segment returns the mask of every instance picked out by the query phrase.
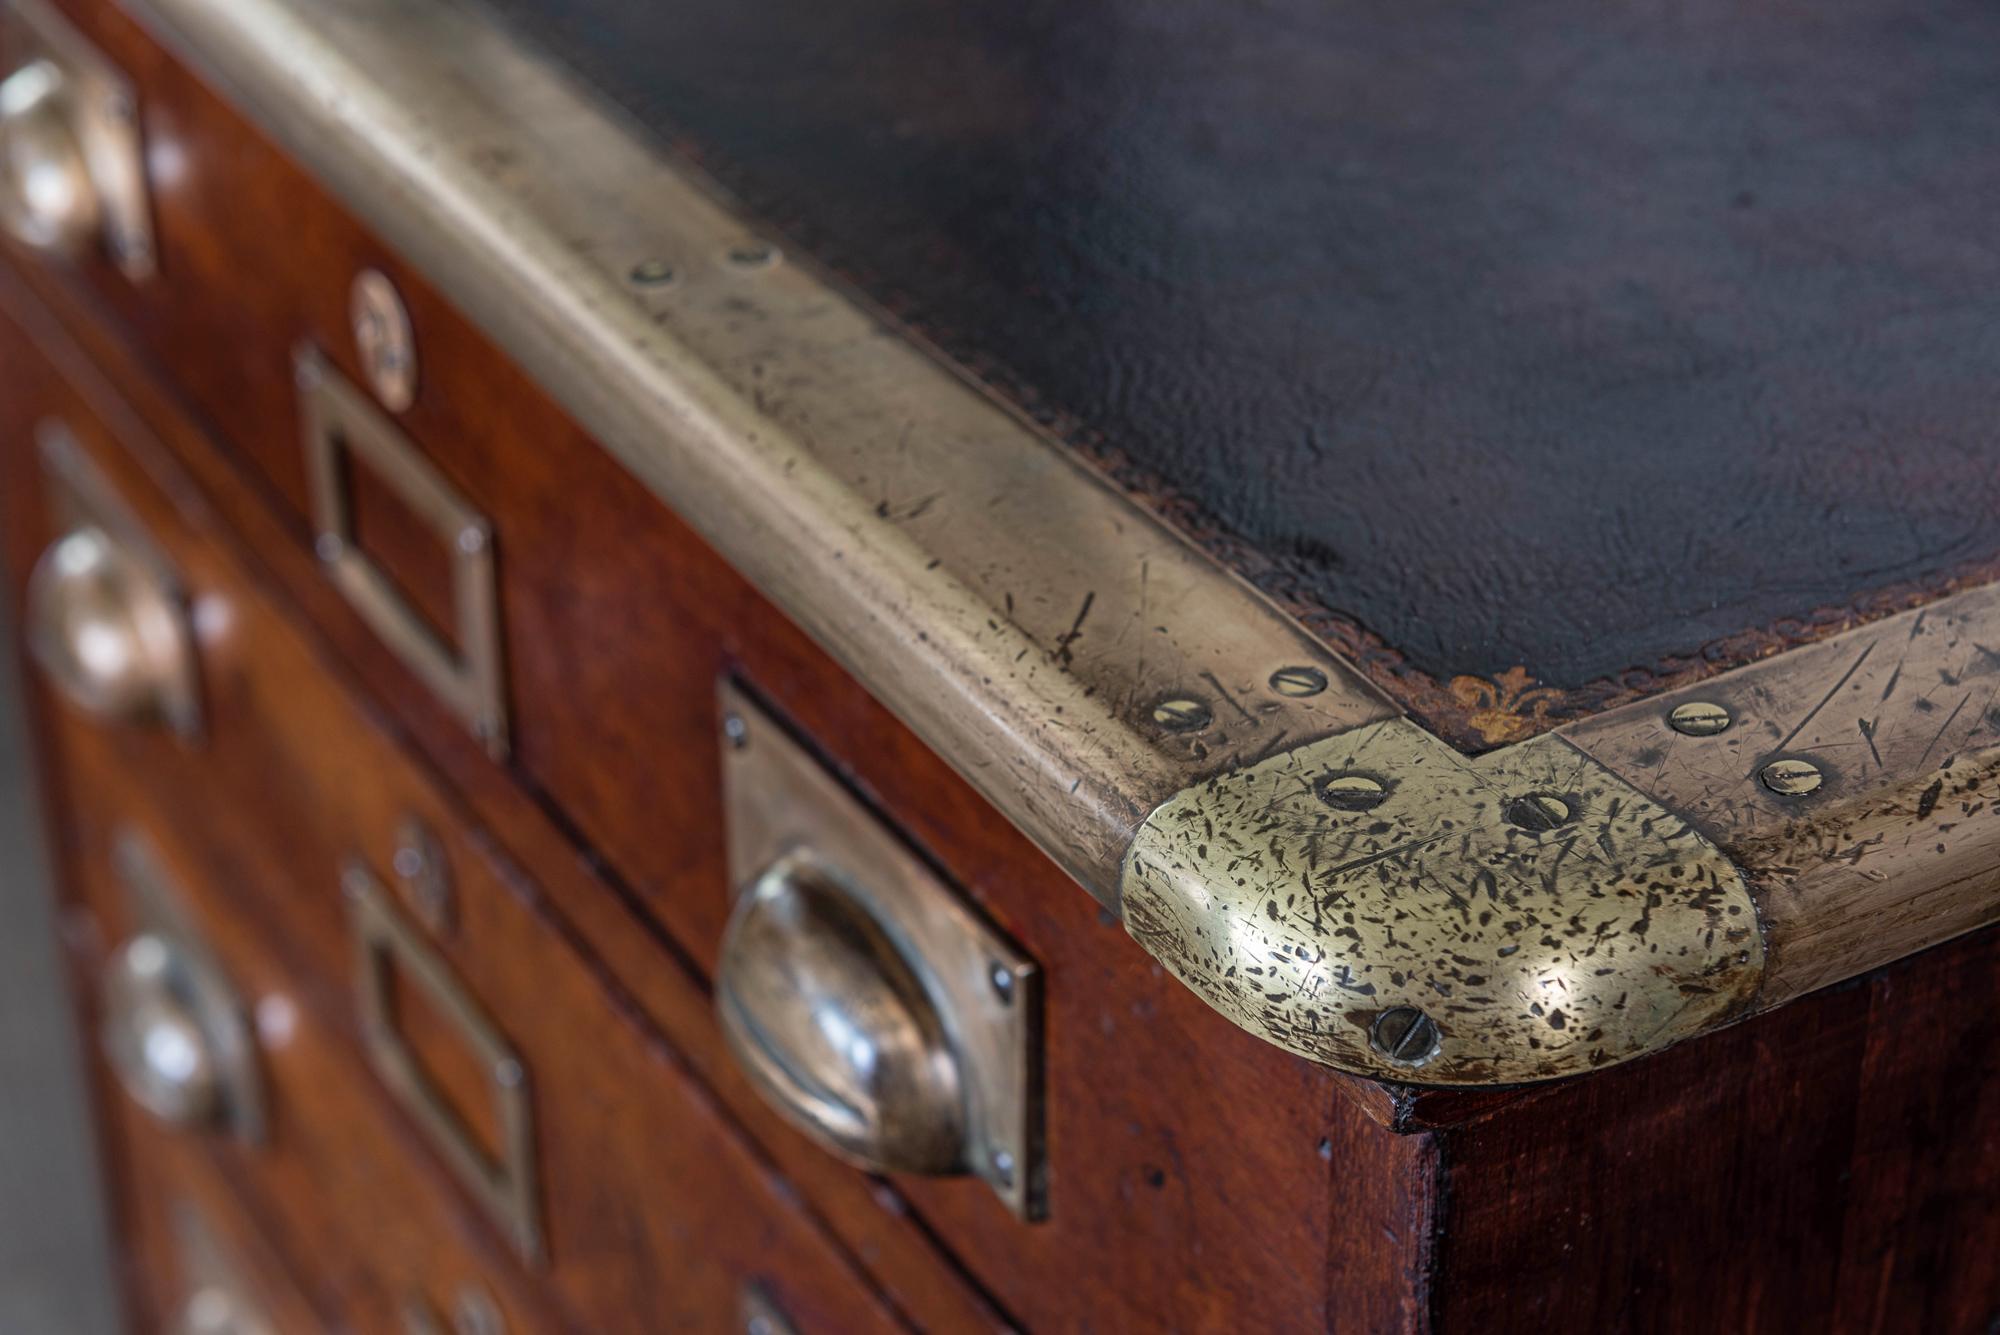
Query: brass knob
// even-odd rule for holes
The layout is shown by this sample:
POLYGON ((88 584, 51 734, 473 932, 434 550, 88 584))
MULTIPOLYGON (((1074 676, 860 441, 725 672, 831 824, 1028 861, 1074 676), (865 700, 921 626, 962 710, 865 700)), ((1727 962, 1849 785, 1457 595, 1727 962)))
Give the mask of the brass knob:
POLYGON ((184 679, 190 650, 188 634, 177 601, 160 576, 96 526, 85 525, 67 534, 45 552, 30 578, 27 594, 27 619, 33 651, 58 688, 79 708, 104 718, 133 721, 163 718, 171 712, 173 695, 184 679))
POLYGON ((217 982, 204 976, 201 966, 166 935, 149 932, 133 937, 111 958, 103 979, 103 1045, 108 1062, 130 1098, 169 1125, 199 1129, 220 1123, 228 1112, 221 1052, 226 1046, 216 1032, 213 1010, 219 990, 217 982))
POLYGON ((961 1065, 936 1007, 890 933, 842 887, 839 873, 805 853, 782 856, 740 894, 723 941, 717 981, 717 1005, 723 1033, 739 1064, 778 1111, 834 1151, 871 1170, 932 1175, 963 1173, 968 1167, 966 1099, 961 1065))
POLYGON ((36 60, 20 67, 0 83, 0 226, 26 247, 73 255, 99 234, 102 214, 100 194, 91 173, 87 155, 77 136, 62 71, 48 60, 36 60))

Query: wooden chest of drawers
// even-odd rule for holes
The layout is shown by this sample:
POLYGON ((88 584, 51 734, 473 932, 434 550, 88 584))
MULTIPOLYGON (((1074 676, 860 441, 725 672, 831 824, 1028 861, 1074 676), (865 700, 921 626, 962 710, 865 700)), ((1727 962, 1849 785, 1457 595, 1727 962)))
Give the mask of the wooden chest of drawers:
POLYGON ((471 9, 277 0, 8 0, 1 91, 15 235, 0 260, 0 509, 9 589, 27 627, 41 766, 77 1004, 102 1050, 95 1086, 134 1323, 148 1329, 309 1330, 1979 1330, 2000 1311, 1997 949, 1986 828, 1986 708, 1890 724, 1901 675, 1973 676, 1989 597, 1978 590, 1473 759, 1425 732, 1366 674, 1161 519, 781 246, 471 9), (1859 715, 1877 770, 1813 764, 1862 685, 1885 705, 1859 715))

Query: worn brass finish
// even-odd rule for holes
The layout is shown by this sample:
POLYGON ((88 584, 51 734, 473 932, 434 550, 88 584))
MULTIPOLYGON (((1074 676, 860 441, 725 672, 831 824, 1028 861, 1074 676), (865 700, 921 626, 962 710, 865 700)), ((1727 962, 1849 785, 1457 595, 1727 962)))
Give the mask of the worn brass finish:
POLYGON ((20 61, 0 79, 0 228, 24 246, 69 257, 98 243, 127 276, 137 281, 152 274, 155 262, 150 213, 134 98, 128 81, 46 0, 0 0, 0 22, 7 26, 1 47, 20 61))
POLYGON ((107 1063, 130 1098, 164 1123, 181 1129, 226 1131, 251 1142, 262 1137, 262 1105, 251 1034, 241 1002, 186 917, 181 895, 168 878, 155 851, 135 832, 123 831, 114 846, 114 862, 141 929, 113 953, 102 974, 100 1038, 107 1063))
POLYGON ((1701 1031, 1740 1012, 1753 994, 1765 953, 1750 895, 1735 867, 1698 831, 1556 737, 1468 759, 1414 724, 1398 719, 1295 749, 1190 789, 1152 813, 1129 857, 1124 898, 1128 931, 1173 972, 1237 1024, 1307 1057, 1386 1078, 1449 1085, 1527 1081, 1587 1071, 1701 1031), (1370 1040, 1379 1017, 1399 1007, 1414 1007, 1437 1024, 1438 1050, 1414 1070, 1370 1040), (1332 807, 1315 792, 1327 772, 1387 776, 1385 797, 1365 812, 1332 807), (1564 820, 1523 821, 1523 804, 1545 818, 1559 802, 1564 820))
POLYGON ((308 345, 295 353, 295 372, 302 403, 302 427, 318 555, 350 603, 421 680, 462 719, 495 758, 505 758, 509 746, 492 535, 486 522, 382 413, 308 345), (453 641, 443 639, 357 543, 344 459, 350 453, 380 478, 435 532, 450 561, 455 623, 453 641))
POLYGON ((1038 973, 1032 963, 965 905, 738 690, 725 685, 723 748, 732 875, 740 885, 716 972, 716 1007, 724 1034, 738 1062, 774 1107, 840 1156, 877 1172, 982 1176, 1019 1214, 1041 1214, 1038 973))
POLYGON ((504 1036, 466 992, 445 962, 395 908, 387 891, 365 865, 355 860, 341 874, 355 939, 357 1004, 364 1043, 371 1066, 398 1103, 409 1113, 459 1181, 492 1216, 524 1259, 542 1260, 539 1193, 531 1103, 525 1068, 504 1036), (394 991, 398 974, 433 1004, 438 1015, 453 1027, 485 1073, 494 1101, 499 1144, 485 1148, 448 1103, 399 1029, 394 991))
POLYGON ((30 576, 25 596, 27 642, 34 658, 61 694, 79 709, 101 719, 122 722, 162 722, 190 736, 200 726, 193 638, 177 575, 109 485, 59 424, 50 422, 39 427, 44 469, 50 485, 52 514, 66 530, 41 557, 30 576))
POLYGON ((127 0, 417 266, 641 480, 847 666, 1174 970, 1250 1031, 1358 1074, 1452 1084, 1549 1078, 1623 1059, 2000 917, 2000 836, 1969 816, 2000 796, 2000 731, 1973 685, 1988 681, 2000 632, 2000 595, 1982 589, 1474 759, 1458 755, 1400 713, 1349 666, 1141 507, 817 277, 808 258, 745 264, 753 231, 685 168, 642 142, 468 7, 378 0, 127 0), (1435 1021, 1437 1052, 1413 1068, 1376 1051, 1372 1026, 1400 1004, 1435 1021), (1814 791, 1781 796, 1761 776, 1785 760, 1808 762, 1822 777, 1814 791))

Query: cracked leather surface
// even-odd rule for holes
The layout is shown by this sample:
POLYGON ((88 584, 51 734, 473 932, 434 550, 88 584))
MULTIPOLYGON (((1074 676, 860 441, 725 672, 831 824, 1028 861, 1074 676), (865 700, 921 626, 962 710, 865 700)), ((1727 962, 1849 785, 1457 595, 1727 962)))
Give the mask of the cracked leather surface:
POLYGON ((1414 6, 1341 0, 1031 0, 1000 6, 925 0, 678 0, 497 0, 493 7, 719 176, 750 206, 971 366, 1035 407, 1048 408, 1281 569, 1290 588, 1362 624, 1426 673, 1493 677, 1518 664, 1555 686, 1591 682, 2000 553, 2000 6, 1966 0, 1835 0, 1804 7, 1568 0, 1414 6))

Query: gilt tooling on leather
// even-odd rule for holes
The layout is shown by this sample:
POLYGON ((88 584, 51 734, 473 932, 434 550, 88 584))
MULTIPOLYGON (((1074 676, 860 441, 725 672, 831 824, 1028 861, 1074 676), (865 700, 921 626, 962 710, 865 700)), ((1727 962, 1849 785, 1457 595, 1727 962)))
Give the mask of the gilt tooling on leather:
POLYGON ((2000 409, 2000 260, 1989 226, 2000 194, 2000 10, 1968 0, 1837 0, 1806 12, 1720 4, 1369 5, 1293 0, 1253 7, 1179 0, 962 5, 500 0, 499 7, 818 253, 991 379, 1134 466, 1129 480, 1177 493, 1265 582, 1352 618, 1432 677, 1498 677, 1519 664, 1545 683, 1572 688, 1774 625, 1761 647, 1802 634, 1789 620, 1939 577, 2000 552, 2000 474, 1985 463, 2000 409))

